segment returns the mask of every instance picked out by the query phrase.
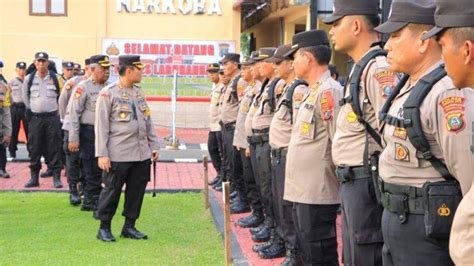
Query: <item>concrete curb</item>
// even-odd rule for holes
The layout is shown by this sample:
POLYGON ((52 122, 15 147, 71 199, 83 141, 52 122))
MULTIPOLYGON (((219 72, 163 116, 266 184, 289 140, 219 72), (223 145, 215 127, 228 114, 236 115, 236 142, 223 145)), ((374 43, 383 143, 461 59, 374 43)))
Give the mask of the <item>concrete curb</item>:
MULTIPOLYGON (((209 194, 210 198, 209 200, 211 213, 214 220, 216 227, 221 235, 222 239, 224 239, 224 215, 223 211, 217 201, 216 195, 211 191, 209 194)), ((231 243, 233 259, 233 265, 239 265, 243 266, 249 265, 247 259, 244 255, 235 235, 234 232, 231 232, 231 243)))

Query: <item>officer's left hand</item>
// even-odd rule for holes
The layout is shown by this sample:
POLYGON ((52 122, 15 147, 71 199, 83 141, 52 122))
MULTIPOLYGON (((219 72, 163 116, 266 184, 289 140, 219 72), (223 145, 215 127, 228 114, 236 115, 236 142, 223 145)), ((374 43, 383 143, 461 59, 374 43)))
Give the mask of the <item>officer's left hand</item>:
POLYGON ((3 141, 4 144, 9 145, 11 140, 11 136, 4 136, 3 141))
POLYGON ((69 151, 72 152, 78 152, 79 150, 79 142, 69 142, 68 147, 69 151))
POLYGON ((153 152, 152 150, 152 159, 153 161, 157 161, 159 156, 159 151, 154 150, 153 152))

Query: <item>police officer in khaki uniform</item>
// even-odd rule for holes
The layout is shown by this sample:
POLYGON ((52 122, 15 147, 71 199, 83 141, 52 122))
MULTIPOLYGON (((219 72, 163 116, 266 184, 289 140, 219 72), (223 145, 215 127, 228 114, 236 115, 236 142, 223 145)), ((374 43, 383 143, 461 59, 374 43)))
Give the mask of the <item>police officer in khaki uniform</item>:
POLYGON ((30 155, 30 163, 31 177, 24 187, 35 187, 39 186, 38 176, 41 168, 41 156, 45 153, 45 158, 53 172, 53 180, 55 188, 62 188, 62 184, 60 178, 60 172, 62 167, 61 154, 61 124, 58 112, 58 98, 60 94, 61 84, 57 75, 52 71, 48 71, 49 59, 48 53, 43 52, 39 52, 35 54, 35 59, 34 64, 37 69, 25 77, 25 81, 22 86, 22 95, 27 111, 29 118, 29 125, 28 148, 30 155))
MULTIPOLYGON (((6 171, 6 164, 7 160, 6 155, 6 146, 10 145, 12 130, 12 123, 10 109, 10 91, 8 88, 7 83, 0 79, 0 115, 1 125, 0 138, 1 140, 0 145, 3 147, 0 147, 1 151, 0 150, 1 155, 0 162, 0 177, 9 178, 10 176, 6 171)), ((0 70, 3 66, 3 62, 0 61, 1 65, 0 70)))
POLYGON ((216 170, 217 176, 208 184, 212 186, 219 182, 222 178, 222 167, 221 150, 222 140, 221 127, 219 124, 220 115, 219 110, 219 101, 221 94, 222 87, 219 86, 219 70, 220 68, 218 63, 208 64, 207 69, 208 77, 212 83, 211 99, 210 103, 209 112, 209 116, 210 128, 208 136, 208 141, 207 143, 209 152, 214 169, 216 170))
POLYGON ((448 253, 448 241, 451 223, 458 202, 462 196, 461 191, 467 192, 471 184, 473 166, 465 160, 470 154, 469 148, 472 126, 468 121, 472 121, 472 96, 456 88, 444 70, 441 59, 441 49, 435 38, 422 38, 423 34, 430 30, 434 24, 435 5, 433 1, 421 0, 412 1, 396 0, 392 4, 392 12, 387 22, 375 29, 382 33, 389 33, 390 37, 385 47, 391 70, 407 74, 397 86, 381 111, 382 128, 385 147, 380 157, 380 176, 383 180, 381 184, 383 207, 382 230, 385 243, 383 251, 384 265, 453 265, 448 253))
MULTIPOLYGON (((95 55, 90 58, 90 65, 92 72, 91 78, 80 82, 74 89, 72 93, 73 97, 69 100, 69 113, 70 127, 68 133, 68 148, 69 152, 79 154, 82 164, 82 171, 86 180, 83 209, 86 205, 86 207, 96 211, 98 199, 102 189, 101 182, 101 171, 97 164, 97 160, 95 157, 95 147, 94 124, 96 105, 100 90, 106 86, 110 73, 111 63, 107 55, 95 55)), ((69 182, 71 195, 78 195, 77 190, 77 182, 69 182)))
MULTIPOLYGON (((79 152, 70 152, 68 148, 69 141, 70 119, 70 109, 68 103, 74 89, 80 82, 86 80, 90 77, 91 73, 89 65, 90 65, 90 58, 85 59, 86 67, 85 76, 76 76, 68 80, 64 85, 64 90, 62 90, 58 101, 60 118, 62 122, 63 138, 63 151, 65 155, 66 165, 66 174, 69 186, 70 198, 70 204, 75 206, 81 204, 81 199, 79 193, 79 183, 82 187, 82 191, 86 191, 87 184, 82 171, 81 170, 81 160, 79 156, 79 152)), ((84 203, 81 207, 81 210, 86 211, 91 211, 95 209, 92 205, 92 201, 85 195, 84 203)))
POLYGON ((375 161, 381 149, 380 136, 377 130, 379 124, 377 118, 378 112, 390 94, 397 80, 395 73, 388 70, 385 54, 380 45, 379 34, 372 29, 379 24, 380 20, 378 13, 379 7, 379 0, 335 0, 334 4, 335 10, 333 14, 322 21, 331 25, 330 37, 336 51, 349 55, 355 63, 351 71, 344 90, 344 99, 340 102, 341 110, 336 122, 337 128, 332 147, 333 160, 337 168, 337 177, 341 183, 341 189, 343 240, 343 260, 345 265, 368 266, 382 264, 381 251, 383 244, 381 229, 381 218, 383 209, 374 196, 375 192, 370 165, 370 161, 375 161))
POLYGON ((26 137, 28 136, 28 124, 26 120, 25 115, 26 109, 22 97, 21 88, 25 77, 26 63, 24 62, 17 62, 16 67, 17 77, 13 79, 8 83, 8 87, 11 93, 11 104, 12 130, 12 138, 9 147, 9 153, 12 158, 16 158, 16 154, 18 141, 18 136, 20 128, 20 123, 23 123, 24 132, 26 137))
MULTIPOLYGON (((284 81, 277 77, 275 72, 274 64, 266 61, 274 55, 276 48, 272 47, 259 48, 259 57, 254 60, 260 61, 258 66, 261 76, 266 79, 252 106, 255 110, 252 120, 252 136, 248 142, 255 147, 255 164, 256 174, 255 178, 260 189, 261 198, 265 214, 265 226, 251 238, 257 242, 272 240, 266 244, 278 243, 280 247, 282 242, 275 230, 275 219, 272 202, 272 179, 270 155, 271 150, 269 143, 269 129, 272 117, 273 117, 276 103, 278 98, 283 93, 284 81)), ((256 245, 254 250, 258 250, 263 245, 256 245)))
MULTIPOLYGON (((467 152, 465 163, 471 166, 470 172, 472 176, 474 161, 474 131, 468 129, 470 124, 472 126, 474 102, 472 104, 472 97, 474 85, 474 55, 473 51, 474 35, 474 22, 472 19, 474 15, 474 3, 469 0, 463 0, 454 2, 446 0, 436 0, 435 3, 437 7, 434 18, 436 26, 427 34, 422 37, 425 38, 437 35, 441 48, 447 74, 453 81, 454 85, 458 88, 463 88, 463 92, 467 94, 465 106, 466 108, 466 123, 467 127, 464 134, 470 135, 470 145, 463 147, 466 149, 461 152, 467 152)), ((449 248, 451 257, 456 265, 470 265, 474 263, 474 234, 472 230, 474 223, 474 213, 472 207, 474 203, 474 192, 471 188, 465 195, 458 207, 455 214, 450 237, 449 248)))
MULTIPOLYGON (((283 200, 285 176, 286 157, 291 136, 292 126, 294 124, 303 96, 307 90, 307 83, 302 80, 295 80, 295 75, 293 65, 293 58, 285 55, 291 48, 291 44, 279 46, 273 57, 266 60, 276 65, 276 73, 285 83, 284 90, 275 107, 275 114, 272 119, 270 127, 269 138, 269 143, 271 147, 272 165, 272 175, 273 179, 272 186, 274 213, 276 217, 276 232, 284 242, 286 250, 286 257, 282 265, 296 265, 298 261, 296 249, 297 249, 297 240, 292 213, 293 203, 283 200)), ((277 252, 281 252, 279 246, 274 246, 267 249, 263 252, 259 252, 259 256, 273 255, 277 252)))
POLYGON ((224 94, 222 99, 221 120, 221 124, 223 132, 224 162, 225 180, 230 180, 234 191, 237 191, 238 195, 231 211, 231 213, 240 213, 250 211, 245 193, 245 187, 242 170, 243 171, 241 158, 239 153, 233 145, 235 126, 238 113, 239 104, 247 84, 241 77, 239 68, 240 58, 240 54, 227 53, 221 61, 224 72, 224 76, 230 78, 230 81, 224 89, 224 94))
POLYGON ((111 222, 118 205, 123 185, 126 184, 124 209, 125 223, 121 233, 122 237, 137 239, 147 239, 147 235, 143 234, 135 228, 135 221, 139 217, 146 186, 150 178, 150 159, 157 160, 158 156, 159 146, 151 116, 151 110, 145 100, 145 94, 136 84, 141 82, 143 65, 140 61, 140 57, 132 55, 119 56, 119 80, 101 90, 97 102, 95 117, 95 154, 98 158, 98 165, 104 172, 103 181, 105 186, 100 195, 98 207, 98 217, 101 221, 100 227, 97 237, 104 242, 116 241, 111 232, 111 222))
POLYGON ((308 82, 309 89, 303 98, 293 128, 288 148, 285 177, 284 199, 294 203, 293 216, 302 260, 305 265, 339 265, 337 251, 336 228, 336 218, 339 205, 339 185, 335 175, 335 167, 331 158, 331 146, 336 128, 336 119, 340 110, 337 103, 342 97, 342 89, 339 83, 332 79, 328 66, 331 56, 329 41, 325 32, 321 30, 313 30, 294 35, 292 42, 292 49, 287 55, 293 54, 296 76, 308 82))

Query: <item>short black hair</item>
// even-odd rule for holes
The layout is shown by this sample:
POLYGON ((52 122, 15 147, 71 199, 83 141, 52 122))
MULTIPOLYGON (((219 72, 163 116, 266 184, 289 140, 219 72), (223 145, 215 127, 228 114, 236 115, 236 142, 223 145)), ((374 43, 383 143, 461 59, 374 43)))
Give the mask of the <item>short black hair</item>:
POLYGON ((325 45, 318 45, 316 46, 312 46, 300 48, 300 50, 298 51, 304 52, 308 52, 313 55, 313 56, 318 63, 318 64, 323 65, 328 65, 331 59, 331 48, 325 45))
POLYGON ((363 15, 364 18, 370 30, 374 30, 375 27, 379 26, 381 19, 379 15, 363 15))
POLYGON ((331 75, 335 75, 336 77, 335 79, 337 80, 339 76, 339 74, 335 65, 330 64, 329 67, 329 68, 331 75))
POLYGON ((119 76, 124 76, 126 72, 126 70, 130 68, 134 68, 134 66, 127 65, 121 64, 119 66, 119 76))

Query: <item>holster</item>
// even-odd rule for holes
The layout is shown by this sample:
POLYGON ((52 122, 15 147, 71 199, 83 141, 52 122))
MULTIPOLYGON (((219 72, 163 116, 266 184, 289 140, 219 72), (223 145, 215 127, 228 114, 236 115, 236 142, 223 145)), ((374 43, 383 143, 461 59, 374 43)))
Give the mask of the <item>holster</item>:
POLYGON ((379 170, 378 166, 379 162, 380 151, 377 151, 370 155, 369 160, 370 169, 372 174, 372 180, 374 187, 375 194, 377 202, 377 204, 381 205, 382 204, 381 200, 382 198, 381 193, 381 187, 380 183, 379 170))
POLYGON ((444 181, 432 183, 430 182, 425 183, 423 187, 425 198, 424 196, 425 203, 424 201, 425 208, 424 219, 426 235, 428 237, 440 239, 449 239, 451 227, 456 210, 462 198, 462 194, 460 186, 457 181, 444 181))

